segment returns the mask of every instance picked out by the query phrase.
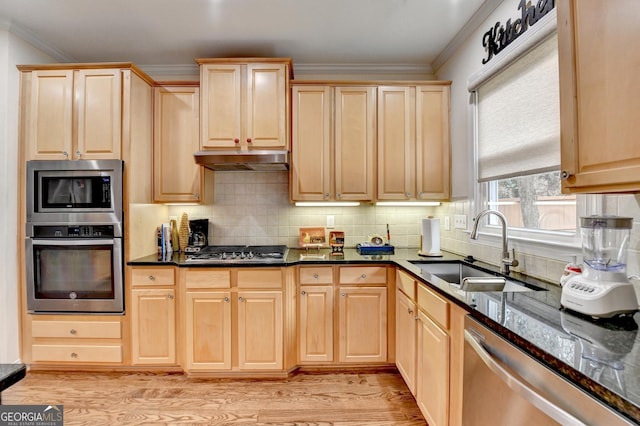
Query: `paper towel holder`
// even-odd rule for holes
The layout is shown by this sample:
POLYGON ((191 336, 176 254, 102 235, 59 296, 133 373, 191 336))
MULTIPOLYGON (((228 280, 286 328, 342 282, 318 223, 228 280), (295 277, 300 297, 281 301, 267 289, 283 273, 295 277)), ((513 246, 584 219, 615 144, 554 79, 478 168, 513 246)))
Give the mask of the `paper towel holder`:
POLYGON ((422 225, 421 246, 418 255, 425 257, 442 257, 443 255, 440 250, 439 219, 434 219, 432 215, 427 218, 422 220, 422 225))

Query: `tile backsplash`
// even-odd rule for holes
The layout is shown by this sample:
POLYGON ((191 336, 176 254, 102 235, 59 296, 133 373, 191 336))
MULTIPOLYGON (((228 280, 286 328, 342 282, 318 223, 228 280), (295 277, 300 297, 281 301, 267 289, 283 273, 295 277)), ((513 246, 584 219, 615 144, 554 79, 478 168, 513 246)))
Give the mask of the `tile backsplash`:
POLYGON ((375 233, 386 236, 386 225, 389 225, 392 244, 397 247, 418 247, 420 243, 420 220, 432 214, 433 207, 399 207, 376 206, 369 203, 354 207, 296 207, 289 200, 288 172, 229 172, 215 171, 214 176, 214 204, 198 206, 169 206, 169 215, 180 217, 182 212, 186 212, 190 219, 208 218, 210 222, 209 237, 210 243, 216 245, 239 244, 282 244, 294 247, 298 245, 299 227, 326 226, 328 215, 334 216, 335 224, 333 230, 345 232, 345 245, 350 248, 365 240, 367 236, 375 233))
MULTIPOLYGON (((328 215, 334 216, 336 231, 345 231, 345 245, 352 248, 358 243, 366 240, 368 235, 375 234, 386 235, 386 225, 389 224, 392 244, 399 248, 417 248, 420 244, 420 220, 428 216, 441 217, 441 248, 462 255, 471 255, 480 260, 496 265, 500 263, 501 248, 482 239, 471 241, 468 236, 474 214, 470 201, 457 201, 443 204, 439 207, 384 207, 366 204, 355 207, 296 207, 289 200, 288 172, 226 172, 216 171, 214 175, 214 204, 195 206, 168 206, 169 216, 179 217, 186 211, 190 219, 208 218, 210 222, 209 239, 211 244, 221 245, 234 244, 283 244, 293 248, 298 245, 299 227, 326 226, 328 215), (457 229, 454 225, 454 215, 466 215, 468 229, 457 229), (444 229, 444 219, 448 215, 450 222, 450 230, 444 229)), ((602 197, 602 214, 608 214, 633 217, 634 223, 628 252, 628 274, 640 274, 640 195, 608 195, 602 197)), ((517 253, 520 264, 516 269, 533 276, 555 282, 559 279, 565 264, 581 251, 579 247, 560 254, 534 254, 517 253)))

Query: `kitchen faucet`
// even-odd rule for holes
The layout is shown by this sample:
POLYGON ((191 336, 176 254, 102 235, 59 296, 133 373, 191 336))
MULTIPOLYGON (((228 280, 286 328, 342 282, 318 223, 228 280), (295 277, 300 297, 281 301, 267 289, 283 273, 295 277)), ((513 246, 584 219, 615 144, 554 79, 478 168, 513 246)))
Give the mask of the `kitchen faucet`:
POLYGON ((492 214, 498 217, 501 223, 502 229, 502 256, 500 273, 509 274, 510 270, 510 266, 518 266, 519 262, 515 257, 515 248, 513 251, 513 259, 511 259, 508 248, 507 225, 506 217, 499 211, 488 209, 478 213, 474 220, 474 223, 470 238, 477 241, 479 224, 481 218, 486 215, 492 214))

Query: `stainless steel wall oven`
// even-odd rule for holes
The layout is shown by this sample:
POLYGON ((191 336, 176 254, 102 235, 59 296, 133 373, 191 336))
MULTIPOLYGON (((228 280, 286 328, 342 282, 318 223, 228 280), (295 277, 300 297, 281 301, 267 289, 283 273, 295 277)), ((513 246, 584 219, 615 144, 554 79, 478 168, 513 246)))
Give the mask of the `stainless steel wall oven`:
POLYGON ((33 313, 124 313, 124 275, 122 191, 123 162, 119 160, 88 160, 70 161, 27 161, 27 215, 25 247, 27 308, 33 313))

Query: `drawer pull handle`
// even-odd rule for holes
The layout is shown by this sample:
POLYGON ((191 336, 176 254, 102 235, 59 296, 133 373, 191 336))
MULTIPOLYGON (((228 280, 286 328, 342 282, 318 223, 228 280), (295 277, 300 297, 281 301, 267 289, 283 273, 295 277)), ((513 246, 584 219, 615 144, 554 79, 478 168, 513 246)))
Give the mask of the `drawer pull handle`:
POLYGON ((301 295, 304 295, 302 296, 306 295, 306 291, 302 290, 304 291, 301 291, 301 295))
POLYGON ((155 276, 151 275, 147 278, 151 281, 155 281, 156 277, 155 279, 155 276))
POLYGON ((71 358, 78 358, 78 354, 74 352, 71 353, 71 358))
POLYGON ((361 277, 362 279, 366 279, 366 274, 362 274, 361 277))
POLYGON ((318 279, 319 277, 318 273, 314 273, 313 277, 314 279, 318 279))
POLYGON ((75 335, 77 334, 77 330, 73 329, 71 329, 70 332, 70 334, 75 335))

